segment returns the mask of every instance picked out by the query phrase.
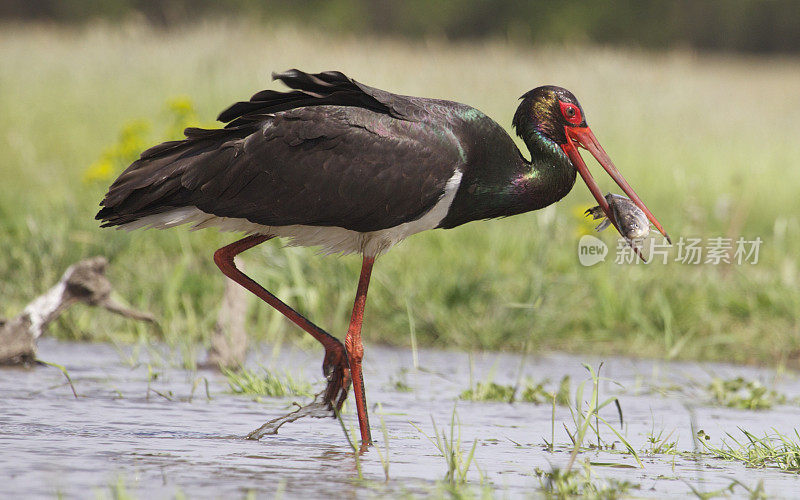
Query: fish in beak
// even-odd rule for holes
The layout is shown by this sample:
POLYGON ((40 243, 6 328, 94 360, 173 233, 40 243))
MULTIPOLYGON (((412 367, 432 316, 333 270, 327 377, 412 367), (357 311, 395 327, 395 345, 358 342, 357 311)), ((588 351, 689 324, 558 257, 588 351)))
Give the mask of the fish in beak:
MULTIPOLYGON (((605 198, 609 205, 612 213, 623 236, 628 240, 635 240, 645 238, 649 233, 650 222, 644 212, 628 198, 624 196, 611 193, 607 193, 605 198)), ((599 205, 585 211, 586 216, 590 216, 595 220, 602 219, 602 221, 595 229, 600 232, 611 225, 611 219, 607 218, 599 205)))
MULTIPOLYGON (((601 193, 600 189, 587 167, 578 151, 578 147, 582 147, 590 152, 616 183, 637 207, 642 210, 649 220, 671 245, 671 239, 659 222, 619 172, 588 126, 578 127, 565 126, 567 141, 561 147, 578 171, 605 214, 619 232, 624 236, 618 224, 606 199, 601 193)), ((638 254, 643 258, 636 248, 638 254)))

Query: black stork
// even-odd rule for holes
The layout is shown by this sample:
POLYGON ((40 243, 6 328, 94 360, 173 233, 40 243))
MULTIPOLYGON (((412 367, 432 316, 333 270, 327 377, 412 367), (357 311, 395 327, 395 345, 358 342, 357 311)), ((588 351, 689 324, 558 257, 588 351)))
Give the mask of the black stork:
POLYGON ((608 205, 577 150, 585 147, 666 238, 663 228, 617 170, 587 125, 583 110, 572 92, 556 86, 541 86, 523 95, 512 124, 530 151, 531 161, 526 160, 502 126, 476 109, 458 102, 398 95, 362 84, 338 72, 308 73, 292 70, 272 76, 294 90, 283 92, 265 90, 224 110, 217 119, 227 124, 221 129, 187 128, 186 139, 162 143, 143 152, 112 184, 96 217, 104 227, 139 228, 167 228, 183 224, 244 232, 247 236, 216 251, 214 261, 224 274, 249 290, 317 339, 325 349, 323 372, 327 380, 324 399, 332 410, 339 411, 352 382, 363 445, 371 442, 361 367, 363 356, 361 328, 370 276, 375 258, 411 234, 435 228, 449 229, 471 221, 509 216, 546 207, 567 195, 579 173, 608 217, 613 221, 608 205), (353 310, 344 345, 236 268, 233 256, 275 237, 288 237, 292 245, 319 246, 327 253, 360 253, 363 259, 353 310))

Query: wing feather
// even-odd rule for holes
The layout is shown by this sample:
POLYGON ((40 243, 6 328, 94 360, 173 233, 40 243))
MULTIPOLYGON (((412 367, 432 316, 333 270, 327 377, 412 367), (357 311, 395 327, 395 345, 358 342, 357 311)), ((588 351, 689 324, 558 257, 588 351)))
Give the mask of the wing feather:
MULTIPOLYGON (((417 219, 434 206, 444 192, 447 181, 463 160, 452 135, 441 133, 435 126, 396 118, 389 114, 355 106, 322 106, 301 107, 273 114, 260 114, 260 121, 249 120, 250 125, 215 131, 189 130, 186 139, 151 148, 112 185, 98 215, 106 226, 125 224, 145 216, 184 206, 194 206, 215 216, 239 218, 267 226, 295 225, 335 226, 362 232, 379 230, 417 219)), ((333 84, 324 80, 320 83, 312 80, 293 83, 314 85, 333 84)))

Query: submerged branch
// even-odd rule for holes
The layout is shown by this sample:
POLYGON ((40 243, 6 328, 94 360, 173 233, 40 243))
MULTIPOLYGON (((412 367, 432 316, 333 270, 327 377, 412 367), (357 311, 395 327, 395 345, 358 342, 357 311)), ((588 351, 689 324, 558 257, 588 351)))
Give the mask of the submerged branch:
POLYGON ((257 429, 248 434, 246 439, 253 440, 260 440, 263 436, 271 434, 277 434, 279 428, 283 425, 300 419, 309 416, 316 418, 321 418, 330 417, 332 413, 330 405, 326 403, 325 399, 320 397, 323 393, 317 394, 312 402, 305 406, 301 406, 296 403, 298 409, 286 415, 270 420, 257 429))
POLYGON ((18 364, 32 362, 36 357, 36 339, 43 334, 47 326, 72 305, 79 302, 92 306, 98 306, 125 317, 157 324, 153 314, 129 308, 111 298, 113 287, 105 275, 108 264, 106 257, 98 256, 77 262, 67 269, 57 284, 28 304, 20 315, 7 321, 0 320, 0 364, 18 364))

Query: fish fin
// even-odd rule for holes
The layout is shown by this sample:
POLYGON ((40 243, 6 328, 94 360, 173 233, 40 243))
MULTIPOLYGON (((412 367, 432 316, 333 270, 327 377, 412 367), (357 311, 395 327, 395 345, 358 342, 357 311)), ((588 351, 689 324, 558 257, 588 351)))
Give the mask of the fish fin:
POLYGON ((605 214, 600 206, 599 205, 588 209, 584 212, 585 217, 586 216, 592 216, 592 219, 595 220, 605 217, 605 214))
POLYGON ((609 219, 605 219, 605 220, 601 222, 598 226, 595 227, 595 230, 599 232, 602 231, 611 225, 611 223, 609 219))

